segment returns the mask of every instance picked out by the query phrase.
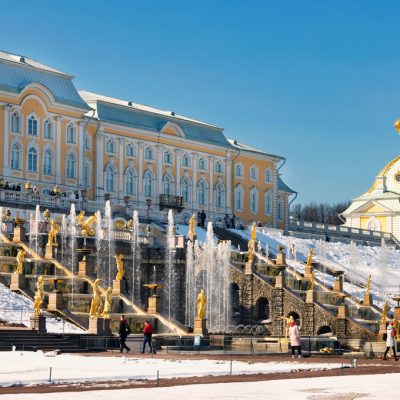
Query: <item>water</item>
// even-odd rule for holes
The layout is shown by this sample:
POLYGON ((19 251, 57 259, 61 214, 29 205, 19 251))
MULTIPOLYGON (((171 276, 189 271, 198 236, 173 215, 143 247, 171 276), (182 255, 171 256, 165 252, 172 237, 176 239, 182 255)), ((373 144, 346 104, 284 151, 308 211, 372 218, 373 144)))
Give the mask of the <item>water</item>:
POLYGON ((96 276, 98 279, 102 279, 101 272, 101 242, 103 237, 102 224, 102 220, 100 211, 97 211, 96 214, 95 242, 96 250, 96 276))
POLYGON ((173 211, 170 209, 168 213, 167 243, 167 280, 168 302, 168 311, 169 331, 170 327, 171 316, 175 314, 175 307, 172 311, 172 302, 173 294, 176 290, 175 283, 175 279, 174 256, 175 252, 174 239, 174 226, 173 211))
MULTIPOLYGON (((66 258, 66 250, 67 242, 68 230, 67 219, 65 214, 62 215, 61 232, 61 264, 65 266, 66 258)), ((57 271, 57 268, 55 268, 55 271, 57 271)))
POLYGON ((133 213, 133 222, 131 238, 132 265, 132 277, 131 296, 131 300, 133 304, 136 298, 139 300, 140 294, 140 277, 138 277, 140 270, 140 256, 139 233, 139 221, 138 212, 135 210, 133 213))
POLYGON ((75 282, 76 266, 76 262, 77 240, 77 223, 76 216, 75 205, 73 202, 71 205, 70 212, 68 229, 70 248, 70 257, 69 268, 72 273, 71 284, 71 307, 75 306, 74 305, 74 298, 75 290, 74 286, 75 282))
POLYGON ((104 221, 105 231, 105 235, 107 243, 108 255, 108 273, 107 282, 105 282, 106 286, 107 287, 111 286, 112 282, 112 243, 111 239, 112 225, 112 218, 110 201, 108 199, 105 204, 105 216, 104 221))

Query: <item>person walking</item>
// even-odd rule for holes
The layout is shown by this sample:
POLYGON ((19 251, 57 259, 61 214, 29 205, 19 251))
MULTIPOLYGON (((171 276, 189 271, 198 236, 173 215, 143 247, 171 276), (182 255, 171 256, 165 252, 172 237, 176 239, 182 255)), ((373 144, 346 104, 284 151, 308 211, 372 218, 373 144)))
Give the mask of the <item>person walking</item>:
POLYGON ((298 327, 294 321, 293 320, 290 324, 289 330, 289 334, 291 345, 292 358, 296 357, 295 356, 295 350, 297 350, 298 358, 301 358, 302 355, 301 350, 301 335, 299 327, 298 327))
POLYGON ((120 341, 120 352, 123 353, 124 348, 128 354, 129 350, 130 352, 130 348, 126 345, 126 340, 128 336, 131 332, 128 322, 125 317, 125 315, 122 315, 120 321, 119 333, 120 341))
POLYGON ((146 345, 147 343, 149 345, 150 353, 154 353, 155 355, 155 351, 153 351, 152 340, 153 328, 149 321, 147 320, 146 319, 144 328, 143 330, 144 336, 143 340, 142 351, 141 353, 143 354, 145 353, 146 345))
POLYGON ((230 219, 228 214, 226 214, 224 218, 225 226, 226 229, 229 229, 230 227, 230 219))
POLYGON ((386 332, 387 336, 386 341, 386 347, 387 345, 383 358, 383 360, 387 360, 387 355, 390 349, 391 348, 392 348, 395 361, 398 361, 398 358, 396 354, 396 350, 395 346, 396 346, 395 338, 397 334, 395 329, 394 326, 394 322, 390 321, 387 327, 387 331, 386 332))

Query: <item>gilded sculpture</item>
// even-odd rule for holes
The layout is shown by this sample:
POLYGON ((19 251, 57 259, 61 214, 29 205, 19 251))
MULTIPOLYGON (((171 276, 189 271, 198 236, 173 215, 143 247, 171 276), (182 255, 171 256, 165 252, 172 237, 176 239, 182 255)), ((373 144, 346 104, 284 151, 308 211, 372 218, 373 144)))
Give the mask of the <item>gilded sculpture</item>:
POLYGON ((370 273, 367 280, 366 291, 366 292, 367 297, 370 293, 371 289, 371 275, 370 273))
POLYGON ((294 322, 294 319, 292 315, 291 315, 288 317, 281 316, 281 318, 284 322, 285 324, 284 330, 285 328, 285 338, 288 338, 289 336, 289 329, 291 322, 294 322))
POLYGON ((94 237, 95 235, 95 230, 93 226, 97 221, 96 215, 95 214, 85 219, 85 211, 82 210, 78 215, 77 218, 77 223, 82 226, 82 236, 87 236, 94 237))
POLYGON ((388 312, 390 309, 391 308, 388 302, 385 302, 383 307, 381 315, 381 319, 380 323, 382 324, 386 323, 387 316, 388 312))
POLYGON ((109 319, 110 317, 109 312, 110 314, 112 301, 111 299, 112 289, 113 288, 109 287, 108 288, 105 293, 104 305, 102 314, 100 315, 104 318, 109 319))
POLYGON ((203 288, 201 290, 197 298, 197 314, 198 314, 197 318, 200 319, 204 319, 205 313, 205 308, 207 303, 207 299, 203 288))
POLYGON ((34 305, 33 303, 34 310, 34 314, 37 318, 38 317, 40 316, 42 312, 41 307, 43 303, 44 297, 44 287, 43 276, 39 276, 37 281, 36 288, 37 289, 34 296, 34 305))
POLYGON ((22 274, 23 270, 23 266, 25 255, 26 253, 24 249, 19 249, 16 258, 17 264, 16 273, 21 274, 22 274))
POLYGON ((57 238, 57 234, 59 233, 59 229, 57 223, 53 220, 55 219, 50 219, 50 229, 48 237, 47 245, 50 246, 56 246, 58 245, 57 238))
POLYGON ((309 253, 307 260, 307 264, 305 265, 309 266, 312 266, 313 260, 314 250, 312 247, 309 252, 309 253))
POLYGON ((248 262, 253 263, 254 259, 255 248, 257 231, 256 228, 256 223, 253 223, 251 230, 251 234, 250 239, 248 243, 248 262))
POLYGON ((95 318, 100 316, 101 314, 102 305, 101 294, 101 290, 99 285, 101 281, 100 277, 99 279, 96 279, 92 285, 93 292, 93 296, 90 307, 90 311, 89 314, 90 318, 95 318))
POLYGON ((121 281, 123 278, 125 274, 124 267, 123 259, 123 255, 121 254, 114 256, 116 261, 117 271, 116 279, 117 281, 121 281))
POLYGON ((189 221, 189 231, 188 236, 191 242, 193 243, 196 235, 195 231, 197 223, 197 219, 196 214, 193 214, 189 221))

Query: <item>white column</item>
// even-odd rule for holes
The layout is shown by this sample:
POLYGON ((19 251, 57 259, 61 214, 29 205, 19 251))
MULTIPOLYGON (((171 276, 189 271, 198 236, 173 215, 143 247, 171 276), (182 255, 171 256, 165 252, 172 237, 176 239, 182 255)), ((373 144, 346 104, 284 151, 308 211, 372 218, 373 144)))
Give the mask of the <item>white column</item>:
POLYGON ((61 126, 62 117, 60 116, 56 116, 55 119, 55 129, 56 151, 56 182, 59 186, 62 182, 61 177, 61 126))
POLYGON ((277 228, 278 226, 278 183, 277 185, 278 180, 277 163, 278 162, 274 161, 272 175, 273 183, 273 187, 272 192, 273 190, 272 201, 272 212, 273 210, 272 221, 273 227, 277 228))
POLYGON ((156 167, 157 165, 156 172, 156 185, 155 202, 158 203, 159 201, 159 195, 163 193, 162 182, 163 178, 162 175, 163 155, 163 146, 161 145, 157 145, 156 148, 156 167))
POLYGON ((139 193, 138 199, 139 203, 144 203, 144 198, 143 177, 143 150, 144 146, 143 142, 139 142, 138 145, 138 195, 139 193))
POLYGON ((99 131, 98 131, 96 135, 96 198, 97 202, 102 203, 104 199, 104 133, 99 131))
POLYGON ((196 153, 192 153, 192 162, 193 162, 192 166, 193 170, 192 189, 192 207, 194 210, 198 210, 197 193, 197 174, 198 158, 198 154, 196 153))
POLYGON ((124 173, 123 169, 124 153, 124 143, 125 143, 124 139, 120 138, 118 139, 119 143, 119 192, 118 196, 122 201, 125 192, 124 187, 124 173))
POLYGON ((84 184, 84 175, 83 177, 85 151, 84 148, 84 122, 80 120, 78 130, 78 147, 79 151, 78 174, 78 184, 79 188, 83 188, 84 184))
POLYGON ((213 203, 213 193, 214 195, 213 186, 214 186, 213 179, 213 165, 214 165, 212 156, 210 156, 209 161, 209 208, 208 206, 209 212, 214 212, 213 203))
POLYGON ((226 178, 226 197, 225 195, 226 203, 226 212, 228 215, 232 214, 231 194, 232 192, 232 161, 230 160, 231 154, 230 152, 227 152, 226 167, 226 172, 225 170, 226 178))
POLYGON ((4 118, 4 138, 3 159, 3 165, 2 172, 3 176, 9 176, 9 135, 10 113, 10 107, 9 105, 5 105, 3 106, 4 118))
POLYGON ((175 153, 176 161, 175 159, 176 165, 176 192, 175 192, 177 196, 181 196, 181 189, 180 185, 181 177, 181 150, 176 148, 175 153))

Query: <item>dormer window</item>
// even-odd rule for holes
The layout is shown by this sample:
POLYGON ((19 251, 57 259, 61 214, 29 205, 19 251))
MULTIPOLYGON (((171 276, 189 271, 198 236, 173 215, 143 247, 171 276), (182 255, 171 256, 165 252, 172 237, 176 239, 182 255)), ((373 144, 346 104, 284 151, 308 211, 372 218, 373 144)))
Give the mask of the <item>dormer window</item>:
POLYGON ((31 116, 28 120, 28 135, 37 136, 38 132, 37 126, 37 119, 33 116, 31 116))

